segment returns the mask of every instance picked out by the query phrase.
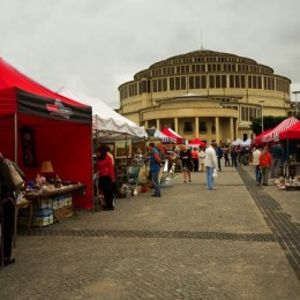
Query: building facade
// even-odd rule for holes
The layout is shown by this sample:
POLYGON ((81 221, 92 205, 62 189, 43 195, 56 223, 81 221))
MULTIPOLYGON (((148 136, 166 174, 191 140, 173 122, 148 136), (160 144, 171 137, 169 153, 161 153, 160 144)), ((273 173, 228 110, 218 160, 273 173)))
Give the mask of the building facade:
POLYGON ((205 50, 200 50, 176 56, 155 63, 148 68, 135 74, 134 79, 119 86, 120 100, 119 113, 140 125, 150 128, 155 127, 160 129, 164 127, 170 127, 185 138, 199 137, 204 140, 209 141, 213 139, 217 141, 230 142, 239 137, 245 139, 252 136, 250 126, 253 118, 270 115, 277 116, 287 115, 287 111, 290 106, 290 88, 291 80, 286 77, 275 74, 272 68, 258 63, 254 60, 232 54, 205 50))

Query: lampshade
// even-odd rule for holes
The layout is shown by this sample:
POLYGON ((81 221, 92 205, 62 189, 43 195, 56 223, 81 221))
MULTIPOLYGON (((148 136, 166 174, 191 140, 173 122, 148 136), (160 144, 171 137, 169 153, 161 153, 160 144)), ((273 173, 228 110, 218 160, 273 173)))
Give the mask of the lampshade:
POLYGON ((43 173, 53 173, 54 171, 51 161, 43 161, 40 172, 43 173))

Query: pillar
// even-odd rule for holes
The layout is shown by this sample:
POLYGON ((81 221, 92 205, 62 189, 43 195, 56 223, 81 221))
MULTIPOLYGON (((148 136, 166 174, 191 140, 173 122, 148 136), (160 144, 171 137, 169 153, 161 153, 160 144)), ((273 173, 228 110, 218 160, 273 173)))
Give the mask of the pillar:
POLYGON ((219 125, 219 117, 215 117, 215 130, 216 142, 218 143, 220 142, 220 138, 219 125))
POLYGON ((199 138, 199 117, 195 117, 195 125, 194 136, 197 138, 199 138))
POLYGON ((147 128, 149 128, 148 120, 147 119, 144 123, 144 127, 147 128))
POLYGON ((179 132, 178 127, 178 118, 174 118, 174 128, 175 132, 179 133, 177 132, 179 132))
POLYGON ((156 127, 159 131, 160 129, 160 119, 157 119, 156 122, 156 127))
POLYGON ((234 119, 232 118, 230 118, 230 139, 231 143, 235 140, 234 137, 234 119))

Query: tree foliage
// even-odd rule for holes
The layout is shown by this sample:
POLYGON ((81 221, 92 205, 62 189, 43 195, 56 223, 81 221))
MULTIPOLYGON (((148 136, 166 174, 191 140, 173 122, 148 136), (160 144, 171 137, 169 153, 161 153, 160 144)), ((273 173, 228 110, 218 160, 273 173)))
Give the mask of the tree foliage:
MULTIPOLYGON (((287 118, 286 116, 264 116, 263 120, 264 126, 263 125, 264 129, 265 130, 273 128, 283 121, 283 120, 287 118)), ((252 122, 251 128, 253 132, 257 135, 261 133, 262 132, 262 128, 261 125, 262 121, 261 118, 255 118, 257 119, 253 119, 252 122)))

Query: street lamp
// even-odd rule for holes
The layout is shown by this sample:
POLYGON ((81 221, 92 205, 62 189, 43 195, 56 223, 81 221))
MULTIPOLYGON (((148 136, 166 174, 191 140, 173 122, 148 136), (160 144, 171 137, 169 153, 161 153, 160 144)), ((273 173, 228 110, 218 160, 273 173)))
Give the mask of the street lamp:
POLYGON ((300 91, 294 91, 292 92, 295 96, 295 102, 294 100, 295 104, 294 102, 295 110, 296 117, 298 114, 298 106, 300 102, 297 101, 297 97, 299 93, 300 95, 300 91))
POLYGON ((264 130, 264 125, 263 110, 263 103, 265 103, 265 100, 260 100, 259 103, 261 103, 261 132, 265 131, 264 130))

